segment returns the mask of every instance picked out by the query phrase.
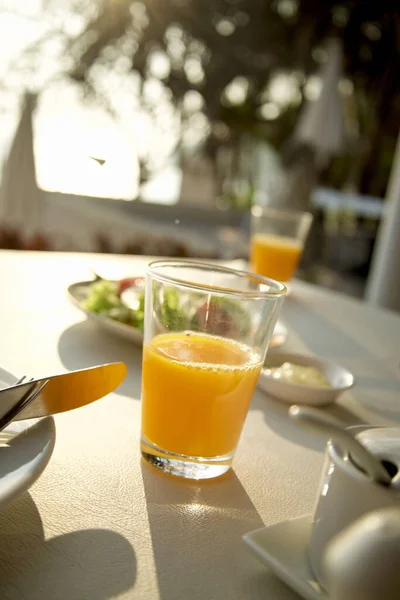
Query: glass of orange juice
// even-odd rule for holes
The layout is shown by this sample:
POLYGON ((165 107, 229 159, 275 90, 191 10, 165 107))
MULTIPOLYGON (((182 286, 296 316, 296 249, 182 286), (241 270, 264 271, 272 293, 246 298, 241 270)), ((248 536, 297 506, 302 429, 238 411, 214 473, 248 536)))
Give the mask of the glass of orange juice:
POLYGON ((221 475, 229 469, 231 464, 286 289, 282 283, 248 273, 217 266, 187 261, 164 260, 150 263, 146 279, 142 387, 142 419, 141 452, 146 460, 165 472, 193 479, 205 479, 221 475))
POLYGON ((294 276, 301 258, 304 246, 313 218, 310 212, 284 211, 268 207, 254 206, 252 210, 251 223, 251 239, 250 260, 251 270, 255 273, 282 281, 287 282, 294 276))

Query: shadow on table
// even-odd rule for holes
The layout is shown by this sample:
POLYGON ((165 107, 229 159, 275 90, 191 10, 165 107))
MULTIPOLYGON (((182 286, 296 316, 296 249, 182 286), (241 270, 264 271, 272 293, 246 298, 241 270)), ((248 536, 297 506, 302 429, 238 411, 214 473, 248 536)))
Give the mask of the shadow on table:
MULTIPOLYGON (((268 396, 257 390, 255 394, 251 405, 250 410, 257 410, 262 412, 267 425, 279 435, 295 444, 300 445, 315 450, 323 452, 325 449, 327 438, 303 429, 290 418, 288 414, 289 404, 285 404, 268 396)), ((338 404, 334 404, 323 408, 324 412, 333 416, 340 420, 348 426, 357 425, 365 423, 359 416, 343 406, 338 404)))
POLYGON ((271 578, 270 586, 280 590, 283 585, 273 579, 250 553, 242 540, 243 534, 263 526, 263 522, 235 473, 231 471, 216 479, 199 482, 181 479, 167 475, 155 469, 142 460, 141 466, 159 590, 161 600, 189 599, 194 596, 204 598, 265 598, 266 576, 271 578), (257 577, 262 570, 264 577, 257 577))
POLYGON ((34 502, 29 494, 25 493, 5 509, 0 515, 0 596, 2 600, 16 600, 29 597, 29 600, 43 600, 43 598, 54 600, 67 600, 82 598, 97 600, 113 598, 132 588, 136 578, 136 560, 134 551, 126 539, 120 535, 104 529, 92 529, 70 533, 46 541, 40 515, 34 502))
MULTIPOLYGON (((352 362, 355 360, 361 364, 374 366, 379 374, 375 377, 371 371, 371 376, 365 377, 355 372, 356 386, 352 392, 359 403, 368 410, 374 412, 383 419, 400 422, 400 409, 398 403, 393 401, 394 396, 400 395, 400 386, 399 381, 383 361, 379 362, 374 354, 370 352, 367 345, 359 343, 324 316, 310 309, 306 302, 294 296, 289 296, 285 302, 284 311, 285 321, 288 327, 296 333, 311 352, 326 359, 341 363, 352 371, 352 362), (370 391, 376 389, 377 397, 371 397, 370 391), (316 336, 314 331, 320 331, 323 335, 316 336), (378 394, 383 391, 389 394, 378 394)), ((371 413, 371 423, 374 418, 371 413)))
POLYGON ((101 330, 88 321, 83 321, 68 328, 61 334, 58 344, 58 354, 64 366, 69 370, 74 370, 116 361, 122 361, 126 363, 128 368, 128 374, 125 380, 114 393, 134 398, 139 400, 141 393, 141 366, 142 356, 141 349, 132 343, 101 330))
POLYGON ((357 376, 357 396, 361 397, 363 406, 375 412, 384 418, 390 421, 400 423, 400 406, 399 402, 400 394, 400 380, 392 376, 387 378, 382 378, 370 376, 357 376))
POLYGON ((307 303, 299 298, 294 296, 290 296, 286 299, 283 311, 286 325, 296 333, 304 344, 315 354, 326 359, 334 359, 331 357, 340 357, 344 360, 348 358, 356 358, 369 355, 368 349, 350 337, 324 316, 310 309, 307 303), (314 335, 317 330, 320 335, 314 335))
POLYGON ((40 515, 36 506, 29 493, 25 492, 0 512, 0 589, 6 578, 7 572, 6 564, 7 560, 11 560, 10 555, 13 554, 12 560, 15 561, 22 559, 24 554, 29 554, 36 546, 44 544, 44 531, 40 515))

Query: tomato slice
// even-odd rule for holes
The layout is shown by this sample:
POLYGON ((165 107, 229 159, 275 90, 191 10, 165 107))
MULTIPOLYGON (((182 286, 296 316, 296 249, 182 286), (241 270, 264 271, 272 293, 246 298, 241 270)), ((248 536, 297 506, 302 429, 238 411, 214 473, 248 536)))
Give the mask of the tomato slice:
POLYGON ((143 281, 144 281, 142 277, 130 277, 132 278, 127 278, 121 279, 118 283, 118 294, 120 295, 127 289, 133 286, 136 286, 143 285, 143 281))

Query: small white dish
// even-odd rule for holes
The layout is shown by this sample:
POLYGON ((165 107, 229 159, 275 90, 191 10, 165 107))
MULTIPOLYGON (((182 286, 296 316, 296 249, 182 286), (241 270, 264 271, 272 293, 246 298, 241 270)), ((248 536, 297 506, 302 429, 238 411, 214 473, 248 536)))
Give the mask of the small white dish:
POLYGON ((311 533, 312 521, 312 515, 307 515, 299 518, 283 522, 251 532, 243 536, 244 541, 260 560, 272 569, 276 575, 305 600, 329 600, 329 595, 324 591, 316 580, 309 565, 308 554, 308 545, 311 533))
POLYGON ((340 394, 349 389, 354 385, 354 377, 348 370, 341 366, 322 359, 306 355, 280 352, 268 354, 259 378, 258 385, 264 392, 289 404, 297 404, 321 406, 330 404, 334 402, 340 394), (280 379, 274 378, 268 374, 268 369, 281 366, 284 362, 289 362, 298 365, 316 368, 323 373, 330 383, 332 387, 316 387, 293 383, 280 379))
MULTIPOLYGON (((0 433, 0 510, 30 487, 42 473, 49 461, 55 445, 55 424, 52 416, 41 419, 24 420, 12 423, 0 433)), ((17 381, 16 377, 0 367, 0 389, 13 384, 17 381)))

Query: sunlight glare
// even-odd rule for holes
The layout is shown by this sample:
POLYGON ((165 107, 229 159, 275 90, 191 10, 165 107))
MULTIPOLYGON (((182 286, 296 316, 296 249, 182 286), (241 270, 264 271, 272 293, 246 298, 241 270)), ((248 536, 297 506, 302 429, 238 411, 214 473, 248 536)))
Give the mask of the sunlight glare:
POLYGON ((228 102, 230 104, 236 106, 240 105, 244 103, 247 97, 249 88, 249 81, 244 77, 237 76, 233 79, 229 85, 225 88, 224 93, 224 97, 228 102))
POLYGON ((170 73, 171 69, 171 64, 167 54, 161 50, 157 50, 152 52, 149 58, 149 70, 150 74, 159 79, 164 79, 168 77, 170 73))
POLYGON ((261 117, 266 120, 274 120, 279 117, 281 111, 277 104, 270 102, 266 103, 260 107, 259 112, 261 117))
POLYGON ((304 90, 304 94, 307 100, 314 101, 318 99, 320 95, 322 87, 322 83, 321 78, 315 75, 311 75, 308 79, 305 85, 304 90))

